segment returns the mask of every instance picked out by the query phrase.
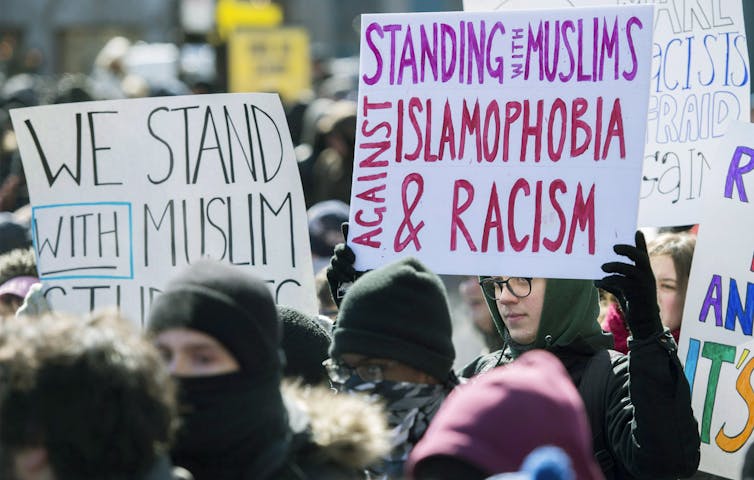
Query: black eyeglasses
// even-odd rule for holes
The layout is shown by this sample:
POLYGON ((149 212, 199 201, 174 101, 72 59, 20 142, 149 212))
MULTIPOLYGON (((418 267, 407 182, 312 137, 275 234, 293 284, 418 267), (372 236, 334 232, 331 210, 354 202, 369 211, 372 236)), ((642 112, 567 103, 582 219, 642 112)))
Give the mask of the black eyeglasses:
POLYGON ((513 295, 518 298, 526 298, 531 292, 531 278, 521 277, 509 277, 507 280, 500 277, 490 277, 482 280, 479 283, 486 297, 494 301, 499 300, 502 296, 504 286, 513 295))
POLYGON ((378 364, 368 363, 363 364, 353 367, 344 363, 338 362, 331 359, 327 359, 323 363, 331 380, 336 383, 345 383, 353 374, 357 375, 363 380, 367 382, 379 382, 384 380, 384 367, 378 364))

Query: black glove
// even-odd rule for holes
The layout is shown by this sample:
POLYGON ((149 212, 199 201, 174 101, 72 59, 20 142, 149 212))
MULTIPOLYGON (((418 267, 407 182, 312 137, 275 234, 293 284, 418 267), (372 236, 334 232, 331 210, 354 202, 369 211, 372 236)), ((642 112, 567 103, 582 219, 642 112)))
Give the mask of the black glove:
MULTIPOLYGON (((354 270, 355 255, 352 249, 345 243, 335 245, 334 254, 331 258, 330 263, 326 271, 330 292, 335 303, 339 308, 343 295, 343 290, 340 288, 345 284, 352 283, 364 273, 354 270)), ((341 227, 345 240, 348 236, 348 222, 341 224, 341 227)))
POLYGON ((618 244, 614 246, 615 253, 628 257, 634 264, 619 262, 609 262, 602 265, 602 270, 607 273, 612 274, 594 282, 596 287, 601 288, 615 295, 620 303, 633 338, 639 340, 649 338, 662 332, 664 329, 660 319, 655 278, 651 267, 644 237, 642 231, 637 231, 635 235, 636 246, 618 244))

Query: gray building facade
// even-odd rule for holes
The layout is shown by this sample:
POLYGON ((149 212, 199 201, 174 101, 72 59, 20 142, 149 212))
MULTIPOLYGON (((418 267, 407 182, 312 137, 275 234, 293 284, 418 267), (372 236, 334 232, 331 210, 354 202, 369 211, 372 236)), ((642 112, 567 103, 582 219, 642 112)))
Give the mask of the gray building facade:
MULTIPOLYGON (((38 73, 49 74, 68 72, 90 72, 92 60, 109 37, 120 35, 135 41, 180 43, 185 39, 180 25, 180 11, 182 0, 0 0, 0 69, 10 60, 3 57, 3 41, 14 50, 15 62, 38 62, 38 73), (23 59, 30 51, 34 58, 23 59)), ((328 56, 345 56, 358 54, 358 36, 359 14, 367 12, 372 13, 439 10, 461 10, 461 0, 277 0, 285 13, 284 23, 306 27, 310 33, 311 41, 319 53, 328 56)))
POLYGON ((177 25, 177 0, 0 0, 0 38, 13 44, 16 62, 38 62, 38 73, 49 74, 67 72, 90 72, 91 62, 109 37, 121 35, 133 40, 143 40, 149 42, 175 41, 179 36, 177 25), (31 55, 35 58, 25 58, 31 55))

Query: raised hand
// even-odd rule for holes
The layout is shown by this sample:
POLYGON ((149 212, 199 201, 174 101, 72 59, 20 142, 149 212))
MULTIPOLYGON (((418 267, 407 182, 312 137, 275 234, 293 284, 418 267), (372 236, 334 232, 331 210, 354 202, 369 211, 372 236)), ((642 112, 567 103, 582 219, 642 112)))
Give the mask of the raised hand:
MULTIPOLYGON (((339 307, 344 293, 342 287, 346 284, 354 282, 363 272, 356 271, 354 267, 355 259, 355 255, 352 249, 346 243, 342 243, 335 246, 333 256, 332 256, 326 273, 331 294, 333 299, 337 306, 339 307)), ((341 228, 345 239, 348 239, 348 222, 342 224, 341 228)))
POLYGON ((657 298, 655 278, 651 266, 644 236, 640 230, 635 233, 635 246, 624 244, 618 244, 614 246, 615 253, 627 257, 634 264, 622 262, 609 262, 602 265, 602 270, 609 274, 602 279, 595 281, 595 285, 615 295, 619 301, 634 339, 645 339, 664 331, 660 318, 657 298))

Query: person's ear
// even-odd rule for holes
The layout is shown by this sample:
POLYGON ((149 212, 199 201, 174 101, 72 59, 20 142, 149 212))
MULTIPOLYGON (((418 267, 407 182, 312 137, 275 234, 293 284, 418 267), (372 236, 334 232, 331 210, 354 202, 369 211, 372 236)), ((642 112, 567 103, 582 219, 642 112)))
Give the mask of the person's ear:
POLYGON ((42 447, 29 447, 18 451, 14 456, 14 465, 17 477, 21 480, 54 480, 55 478, 50 467, 46 448, 42 447))

